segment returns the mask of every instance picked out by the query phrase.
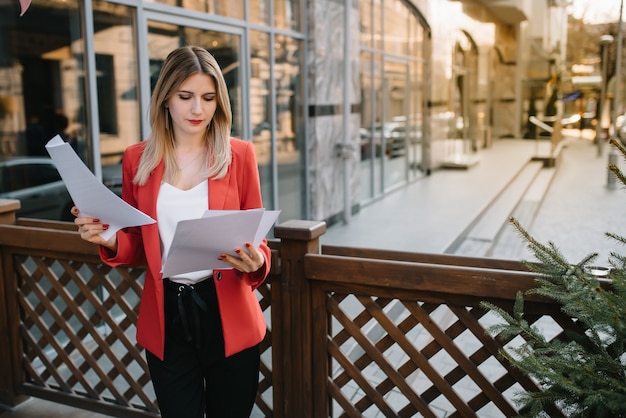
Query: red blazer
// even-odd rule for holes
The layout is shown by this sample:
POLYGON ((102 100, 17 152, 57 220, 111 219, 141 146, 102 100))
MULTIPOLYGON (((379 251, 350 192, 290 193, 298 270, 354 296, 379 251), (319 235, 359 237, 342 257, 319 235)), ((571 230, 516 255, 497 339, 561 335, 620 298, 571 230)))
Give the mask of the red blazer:
MULTIPOLYGON (((99 247, 102 261, 113 267, 120 265, 137 266, 147 266, 137 325, 137 342, 162 360, 164 355, 164 299, 161 269, 162 260, 158 228, 156 224, 127 228, 117 233, 118 248, 116 255, 104 247, 99 247)), ((265 259, 265 265, 256 273, 244 274, 234 269, 214 270, 214 278, 224 336, 226 357, 258 344, 265 337, 266 325, 262 311, 254 291, 265 279, 270 269, 270 250, 265 239, 259 247, 265 259)), ((208 208, 218 210, 244 210, 263 207, 257 163, 252 143, 231 138, 232 161, 225 177, 219 180, 209 179, 208 208)), ((139 186, 132 182, 146 141, 128 147, 124 154, 122 166, 123 170, 122 196, 125 201, 156 220, 156 203, 165 167, 163 161, 156 167, 145 185, 139 186)), ((235 249, 224 249, 227 253, 235 249)))

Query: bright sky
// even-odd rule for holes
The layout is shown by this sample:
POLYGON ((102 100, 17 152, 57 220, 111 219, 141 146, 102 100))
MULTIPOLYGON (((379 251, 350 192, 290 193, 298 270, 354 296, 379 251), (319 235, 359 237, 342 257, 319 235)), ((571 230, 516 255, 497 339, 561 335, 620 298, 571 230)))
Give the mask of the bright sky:
MULTIPOLYGON (((571 14, 576 18, 584 18, 585 23, 599 23, 618 22, 620 6, 622 0, 573 0, 571 8, 572 12, 571 14)), ((626 10, 623 10, 623 18, 626 22, 626 10)), ((626 9, 626 4, 625 4, 623 9, 626 9)))

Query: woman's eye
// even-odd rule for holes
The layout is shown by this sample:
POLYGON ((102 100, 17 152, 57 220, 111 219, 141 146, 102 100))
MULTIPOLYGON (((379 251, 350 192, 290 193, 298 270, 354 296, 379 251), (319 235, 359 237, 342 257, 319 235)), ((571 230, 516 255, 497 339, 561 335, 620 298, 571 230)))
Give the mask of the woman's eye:
POLYGON ((190 98, 190 96, 184 95, 179 95, 179 99, 184 100, 189 100, 190 98))
POLYGON ((215 100, 215 97, 211 97, 213 96, 209 97, 205 97, 204 100, 208 102, 215 100))

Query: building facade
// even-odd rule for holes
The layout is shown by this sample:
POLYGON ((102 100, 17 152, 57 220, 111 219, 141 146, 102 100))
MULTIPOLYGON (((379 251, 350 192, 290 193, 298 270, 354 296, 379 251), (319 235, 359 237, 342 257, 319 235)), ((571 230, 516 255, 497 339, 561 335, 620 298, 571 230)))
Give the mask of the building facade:
POLYGON ((21 17, 19 0, 3 1, 0 5, 0 156, 45 154, 44 143, 55 134, 61 133, 98 177, 103 167, 118 163, 126 146, 149 137, 148 108, 150 94, 164 58, 173 48, 190 43, 203 46, 215 56, 226 76, 233 112, 232 135, 255 143, 265 208, 282 210, 281 219, 346 220, 363 205, 443 167, 470 164, 475 151, 503 138, 522 137, 531 98, 546 94, 542 80, 549 76, 564 40, 553 33, 554 12, 561 17, 566 11, 554 1, 510 0, 307 0, 35 0, 21 17), (543 16, 542 24, 528 25, 531 16, 543 16))

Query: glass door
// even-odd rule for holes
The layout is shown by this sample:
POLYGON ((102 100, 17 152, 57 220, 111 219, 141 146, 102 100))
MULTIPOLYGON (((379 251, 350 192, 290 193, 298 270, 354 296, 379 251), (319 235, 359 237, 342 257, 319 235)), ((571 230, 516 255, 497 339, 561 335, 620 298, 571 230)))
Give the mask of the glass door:
POLYGON ((386 60, 384 64, 383 93, 383 122, 380 127, 382 140, 383 178, 383 183, 385 191, 407 181, 408 152, 407 135, 409 128, 409 74, 407 62, 398 62, 386 60))

